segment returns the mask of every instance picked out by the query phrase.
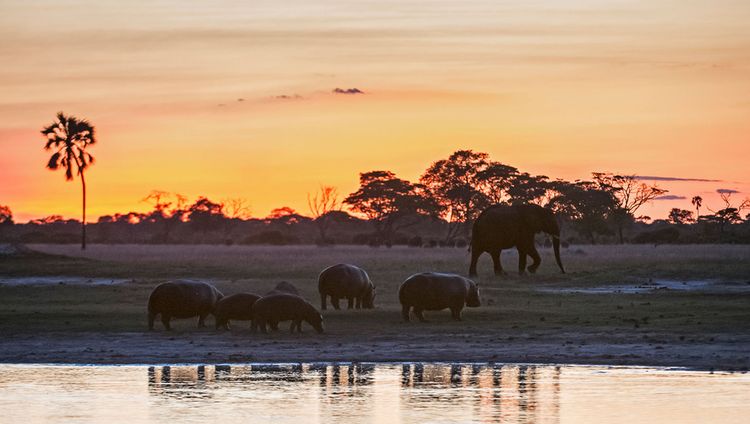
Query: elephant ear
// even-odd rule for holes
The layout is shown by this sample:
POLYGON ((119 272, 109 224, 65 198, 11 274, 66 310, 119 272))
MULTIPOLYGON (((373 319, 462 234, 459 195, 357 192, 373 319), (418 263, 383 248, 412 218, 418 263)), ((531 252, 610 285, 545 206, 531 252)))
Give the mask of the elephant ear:
POLYGON ((543 224, 544 220, 542 214, 543 216, 544 209, 529 208, 521 211, 523 225, 534 233, 540 232, 543 228, 543 224))

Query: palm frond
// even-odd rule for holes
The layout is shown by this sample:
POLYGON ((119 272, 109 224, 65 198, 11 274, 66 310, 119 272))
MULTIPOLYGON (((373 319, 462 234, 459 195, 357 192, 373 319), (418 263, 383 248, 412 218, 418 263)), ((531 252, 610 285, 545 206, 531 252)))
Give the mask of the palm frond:
POLYGON ((59 151, 58 153, 54 153, 50 158, 47 165, 47 168, 51 170, 56 170, 58 167, 58 162, 60 155, 59 151))

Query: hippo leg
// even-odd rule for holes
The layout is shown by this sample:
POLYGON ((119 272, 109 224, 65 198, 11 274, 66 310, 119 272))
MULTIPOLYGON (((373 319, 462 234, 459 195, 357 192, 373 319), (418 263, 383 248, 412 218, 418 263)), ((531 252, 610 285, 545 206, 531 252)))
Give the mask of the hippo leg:
POLYGON ((279 322, 277 321, 269 321, 269 325, 270 327, 273 331, 277 331, 279 330, 278 326, 279 322))
POLYGON ((414 313, 417 318, 418 318, 420 322, 426 322, 426 321, 423 315, 423 309, 415 307, 414 308, 414 313))
POLYGON ((326 310, 327 308, 327 295, 326 295, 322 293, 320 294, 321 300, 321 308, 322 310, 326 310))
POLYGON ((161 320, 166 330, 171 330, 170 322, 170 318, 172 318, 167 314, 162 313, 161 316, 162 314, 161 320))
POLYGON ((347 309, 353 309, 354 305, 354 297, 349 297, 347 298, 348 302, 347 309))
POLYGON ((340 310, 339 299, 338 297, 333 297, 332 295, 331 300, 331 302, 335 310, 340 310))
POLYGON ((152 313, 149 313, 148 316, 148 328, 149 330, 153 330, 154 328, 154 323, 156 314, 152 313))
POLYGON ((410 320, 410 305, 403 305, 402 308, 402 317, 404 321, 409 322, 410 320))
POLYGON ((458 306, 454 307, 451 307, 450 309, 453 320, 459 321, 463 320, 461 318, 461 315, 462 307, 458 306))
POLYGON ((206 327, 205 322, 205 320, 208 315, 208 313, 204 313, 206 314, 200 314, 199 316, 198 327, 200 328, 204 328, 206 327))

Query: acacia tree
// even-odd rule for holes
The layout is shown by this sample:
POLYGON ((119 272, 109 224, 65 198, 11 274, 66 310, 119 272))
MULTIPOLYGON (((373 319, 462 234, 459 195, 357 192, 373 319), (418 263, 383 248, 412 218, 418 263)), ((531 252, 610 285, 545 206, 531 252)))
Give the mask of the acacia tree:
POLYGON ((674 224, 683 225, 694 221, 693 216, 693 212, 691 211, 678 208, 672 208, 668 215, 668 221, 674 224))
POLYGON ((308 192, 308 206, 313 218, 315 224, 319 230, 320 238, 319 243, 324 245, 328 244, 327 231, 331 222, 331 218, 330 213, 341 210, 342 205, 338 198, 338 193, 336 188, 331 186, 321 186, 318 192, 312 195, 308 192))
POLYGON ((750 199, 745 199, 737 205, 734 206, 731 198, 733 191, 717 190, 721 198, 724 203, 724 207, 716 211, 709 209, 713 214, 706 217, 709 222, 712 222, 718 225, 720 234, 723 234, 727 225, 737 224, 742 222, 741 212, 746 209, 750 208, 750 199))
POLYGON ((558 180, 554 182, 553 191, 558 194, 550 200, 549 205, 556 213, 564 219, 571 221, 581 234, 587 236, 592 244, 596 244, 596 234, 611 234, 608 222, 609 215, 618 208, 618 201, 611 191, 601 189, 596 182, 588 181, 577 181, 573 183, 558 180))
POLYGON ((636 211, 645 204, 668 192, 668 190, 662 189, 655 184, 650 186, 638 180, 636 176, 632 175, 614 175, 610 173, 599 172, 595 172, 592 177, 602 190, 611 191, 618 200, 618 207, 611 215, 616 226, 620 243, 624 244, 623 230, 626 223, 631 222, 634 218, 636 211))
POLYGON ((433 163, 420 178, 420 182, 425 188, 428 194, 436 203, 440 210, 440 214, 448 223, 447 241, 456 236, 480 211, 491 203, 490 197, 484 191, 487 187, 488 180, 494 177, 501 178, 500 168, 493 168, 494 173, 489 172, 492 164, 487 153, 477 152, 470 150, 460 150, 453 153, 447 158, 433 163))
POLYGON ((153 204, 153 211, 145 215, 145 221, 162 226, 162 233, 159 237, 161 242, 168 243, 170 234, 177 224, 185 220, 187 212, 187 197, 178 193, 171 193, 164 191, 154 190, 141 201, 153 204))
POLYGON ((423 188, 408 181, 398 178, 391 171, 372 171, 360 174, 360 186, 358 190, 350 194, 343 202, 349 206, 351 210, 363 214, 374 224, 377 237, 389 246, 392 244, 392 238, 396 231, 416 223, 416 221, 407 218, 430 215, 436 213, 436 205, 430 199, 423 195, 423 188))
POLYGON ((41 134, 46 138, 45 150, 55 150, 46 165, 49 170, 56 170, 61 167, 65 169, 65 178, 69 181, 73 180, 75 175, 79 175, 82 186, 82 217, 81 226, 82 234, 81 249, 85 251, 86 245, 86 186, 84 170, 94 162, 94 157, 85 150, 96 142, 94 126, 84 119, 79 119, 74 116, 59 112, 53 122, 42 129, 41 134))

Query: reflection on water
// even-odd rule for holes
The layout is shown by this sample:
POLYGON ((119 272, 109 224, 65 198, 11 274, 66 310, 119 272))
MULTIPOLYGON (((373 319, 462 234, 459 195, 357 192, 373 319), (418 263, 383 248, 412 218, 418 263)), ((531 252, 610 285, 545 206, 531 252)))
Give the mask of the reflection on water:
POLYGON ((560 366, 461 364, 316 364, 274 364, 167 366, 76 366, 0 365, 0 422, 117 422, 140 423, 177 421, 182 422, 320 422, 501 422, 505 423, 614 422, 748 422, 750 411, 750 376, 746 374, 721 374, 666 369, 560 366))

